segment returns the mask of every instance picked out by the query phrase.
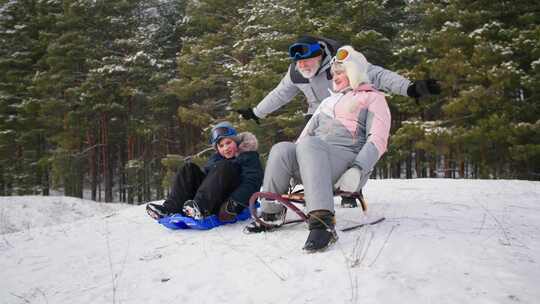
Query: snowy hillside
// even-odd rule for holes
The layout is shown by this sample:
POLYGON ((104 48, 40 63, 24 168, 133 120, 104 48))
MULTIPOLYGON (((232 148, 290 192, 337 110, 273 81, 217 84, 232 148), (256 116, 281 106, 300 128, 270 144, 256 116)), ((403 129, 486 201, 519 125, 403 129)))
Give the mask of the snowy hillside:
POLYGON ((51 196, 47 197, 39 196, 5 197, 0 197, 0 234, 5 234, 33 228, 68 223, 81 219, 97 215, 110 215, 116 210, 128 207, 130 205, 117 204, 97 203, 90 200, 83 200, 71 197, 51 196))
MULTIPOLYGON (((91 205, 86 201, 37 197, 0 197, 0 302, 8 304, 23 303, 256 303, 486 303, 539 303, 540 294, 540 182, 507 181, 418 179, 414 180, 370 180, 365 191, 370 213, 384 215, 387 219, 382 223, 350 232, 341 232, 339 241, 325 253, 307 254, 300 250, 307 236, 307 228, 302 224, 265 234, 249 235, 242 232, 245 223, 224 226, 208 231, 171 231, 157 224, 145 214, 144 206, 131 207, 107 205, 91 205)), ((336 199, 338 228, 354 222, 360 215, 359 209, 341 209, 336 199)))

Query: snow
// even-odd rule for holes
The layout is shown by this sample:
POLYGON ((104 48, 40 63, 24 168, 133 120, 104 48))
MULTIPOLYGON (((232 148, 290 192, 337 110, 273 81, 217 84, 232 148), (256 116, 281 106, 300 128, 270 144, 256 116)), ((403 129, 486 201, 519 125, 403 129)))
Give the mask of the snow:
MULTIPOLYGON (((0 298, 2 303, 201 303, 514 303, 536 303, 540 297, 538 286, 540 279, 540 183, 530 181, 488 180, 415 179, 411 180, 370 180, 365 189, 370 216, 385 215, 385 222, 350 232, 339 232, 340 240, 325 252, 308 255, 301 250, 308 229, 302 224, 263 234, 246 234, 242 231, 245 223, 224 226, 208 231, 171 231, 157 224, 147 216, 143 206, 129 206, 117 204, 95 204, 77 199, 57 197, 0 197, 0 226, 3 233, 0 238, 0 298), (30 219, 32 223, 20 226, 20 222, 30 219)), ((359 220, 360 209, 341 209, 336 198, 337 226, 341 228, 359 220)))
POLYGON ((532 69, 536 69, 537 68, 535 67, 540 65, 540 58, 536 60, 531 62, 531 67, 532 69))
POLYGON ((102 73, 106 73, 110 74, 116 72, 123 72, 127 71, 127 68, 121 65, 109 64, 110 65, 105 65, 99 68, 89 70, 92 72, 102 73))
POLYGON ((495 21, 491 21, 493 22, 487 23, 482 25, 482 27, 476 29, 470 33, 468 37, 471 38, 481 37, 485 32, 494 31, 499 31, 502 29, 503 25, 502 23, 495 21))
POLYGON ((441 31, 445 31, 452 28, 458 28, 458 29, 462 27, 461 23, 457 22, 458 21, 453 22, 449 21, 446 21, 443 26, 441 30, 441 31))
POLYGON ((0 196, 0 234, 7 234, 20 231, 72 222, 82 219, 97 215, 103 216, 111 214, 118 210, 125 208, 130 205, 99 203, 89 200, 83 200, 71 197, 51 196, 20 196, 4 197, 0 196))
POLYGON ((406 120, 404 122, 403 120, 403 125, 412 125, 417 126, 423 130, 424 130, 425 134, 428 135, 432 134, 439 135, 449 134, 450 136, 453 132, 453 129, 446 127, 441 127, 441 125, 445 122, 441 121, 424 121, 416 120, 412 121, 406 120))

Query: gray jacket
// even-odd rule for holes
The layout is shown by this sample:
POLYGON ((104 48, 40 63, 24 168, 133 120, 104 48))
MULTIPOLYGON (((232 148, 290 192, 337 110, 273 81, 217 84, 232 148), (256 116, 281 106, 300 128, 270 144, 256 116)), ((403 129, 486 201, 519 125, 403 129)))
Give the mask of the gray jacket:
MULTIPOLYGON (((332 76, 330 72, 330 62, 336 51, 341 45, 333 40, 327 39, 321 39, 319 42, 322 46, 325 53, 321 67, 317 73, 313 78, 309 79, 304 78, 296 69, 295 63, 291 64, 287 73, 282 79, 278 86, 271 91, 253 110, 255 115, 260 118, 263 118, 291 101, 300 91, 305 95, 308 105, 308 109, 307 114, 313 114, 321 102, 326 98, 330 96, 330 90, 332 87, 332 76)), ((373 86, 381 91, 407 96, 407 89, 412 82, 394 72, 385 69, 379 66, 369 64, 368 69, 368 75, 373 86)))

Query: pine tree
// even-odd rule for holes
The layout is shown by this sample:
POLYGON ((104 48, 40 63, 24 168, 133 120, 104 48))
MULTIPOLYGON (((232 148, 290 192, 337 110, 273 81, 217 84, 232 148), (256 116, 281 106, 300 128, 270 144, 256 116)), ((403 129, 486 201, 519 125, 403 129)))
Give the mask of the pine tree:
MULTIPOLYGON (((287 1, 249 1, 243 8, 239 9, 240 21, 235 25, 233 35, 235 41, 232 53, 233 60, 226 66, 232 74, 231 87, 232 100, 231 109, 238 109, 256 106, 278 83, 288 70, 290 62, 287 51, 288 45, 302 33, 297 26, 302 23, 299 12, 294 4, 287 1)), ((268 151, 272 145, 279 141, 294 139, 299 133, 304 122, 301 114, 306 108, 304 97, 299 94, 291 103, 264 119, 260 126, 251 121, 238 121, 239 128, 248 128, 256 133, 259 139, 261 151, 268 151)), ((235 111, 231 118, 236 118, 235 111)))
POLYGON ((467 155, 478 169, 476 173, 483 177, 494 177, 511 176, 511 171, 506 166, 512 162, 513 155, 511 147, 516 140, 513 128, 523 122, 533 124, 539 115, 537 103, 533 102, 534 89, 530 89, 533 62, 537 57, 535 49, 538 39, 530 39, 538 29, 537 23, 538 15, 534 13, 539 5, 520 1, 514 3, 482 1, 471 2, 456 0, 442 3, 418 2, 412 10, 422 17, 415 30, 403 33, 402 37, 406 47, 399 55, 404 57, 415 58, 418 63, 412 72, 421 77, 431 76, 441 79, 445 89, 445 95, 425 105, 432 117, 448 127, 449 131, 456 135, 456 130, 463 132, 462 153, 457 153, 452 145, 445 158, 452 158, 454 154, 467 155), (524 44, 528 44, 529 48, 523 48, 524 44))
POLYGON ((205 130, 216 117, 222 117, 227 113, 226 109, 230 101, 230 89, 229 84, 232 80, 231 74, 225 67, 233 60, 230 54, 234 41, 230 39, 229 34, 238 20, 237 10, 244 5, 244 1, 232 1, 227 2, 211 0, 205 1, 189 2, 186 8, 186 15, 183 26, 182 49, 177 61, 179 74, 177 78, 170 82, 168 90, 177 97, 179 104, 177 114, 182 140, 179 153, 185 155, 191 155, 208 143, 202 139, 205 130))
POLYGON ((51 14, 55 11, 56 7, 52 2, 50 6, 32 1, 10 1, 2 4, 0 11, 0 39, 2 46, 0 53, 0 149, 1 158, 0 167, 0 192, 9 195, 14 188, 20 194, 48 193, 49 188, 48 179, 48 154, 46 150, 48 133, 46 122, 40 116, 41 107, 39 101, 34 97, 31 87, 32 81, 36 76, 36 67, 43 56, 45 52, 47 38, 40 34, 41 30, 51 26, 51 14))
POLYGON ((132 202, 134 190, 139 194, 138 201, 149 201, 152 193, 151 186, 155 188, 156 198, 161 198, 163 193, 161 185, 163 173, 160 160, 167 152, 170 143, 176 140, 180 135, 171 137, 171 125, 175 120, 177 99, 161 89, 164 85, 176 75, 176 52, 181 49, 180 33, 181 29, 179 22, 183 16, 183 5, 175 2, 150 1, 146 2, 140 1, 134 11, 134 18, 135 28, 133 32, 133 40, 135 41, 137 53, 125 58, 128 69, 129 79, 123 86, 124 89, 129 88, 130 92, 126 95, 129 104, 127 122, 127 164, 123 160, 121 168, 127 167, 128 171, 129 189, 128 202, 132 202))

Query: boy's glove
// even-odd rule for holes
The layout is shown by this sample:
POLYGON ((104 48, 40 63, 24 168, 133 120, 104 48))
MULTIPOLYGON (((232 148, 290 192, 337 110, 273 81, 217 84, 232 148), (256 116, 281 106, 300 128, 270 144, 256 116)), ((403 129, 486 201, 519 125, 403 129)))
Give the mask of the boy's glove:
POLYGON ((234 220, 238 214, 238 213, 242 212, 245 207, 241 204, 231 199, 229 199, 221 205, 218 215, 218 219, 222 222, 230 222, 234 220))
POLYGON ((255 121, 258 124, 260 124, 259 116, 258 118, 254 113, 252 108, 242 108, 244 109, 239 109, 235 111, 241 115, 243 119, 247 120, 251 119, 255 121))
POLYGON ((433 79, 428 79, 426 80, 419 80, 415 81, 409 86, 407 90, 407 94, 409 97, 418 98, 428 97, 432 95, 437 95, 441 93, 441 88, 437 80, 433 79))

